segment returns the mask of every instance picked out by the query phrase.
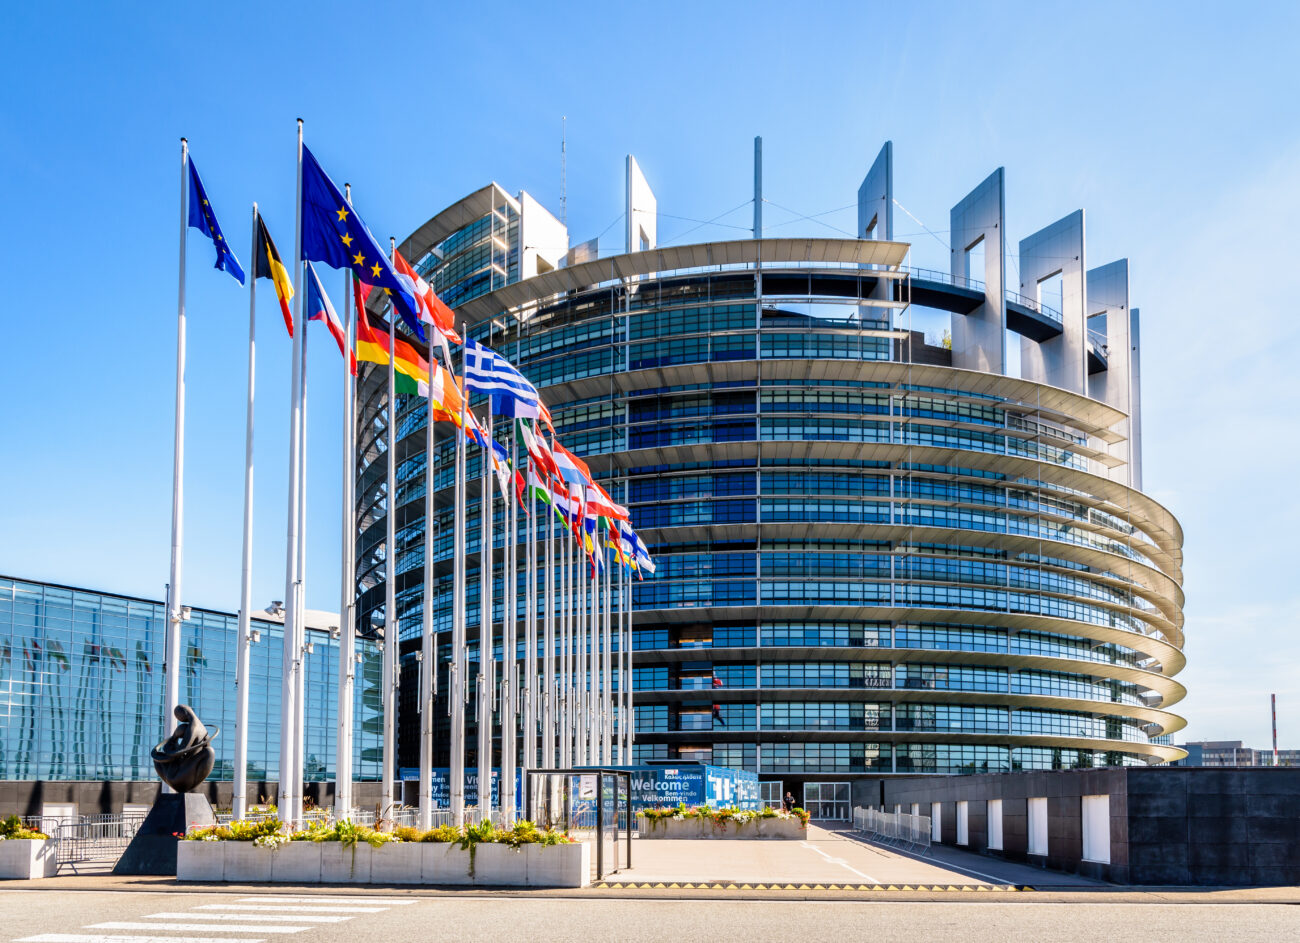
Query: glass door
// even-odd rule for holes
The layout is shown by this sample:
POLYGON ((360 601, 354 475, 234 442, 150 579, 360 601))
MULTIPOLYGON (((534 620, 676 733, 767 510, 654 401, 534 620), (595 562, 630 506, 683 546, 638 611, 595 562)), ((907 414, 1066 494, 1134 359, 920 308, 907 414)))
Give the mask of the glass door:
POLYGON ((811 818, 819 820, 848 821, 851 813, 850 796, 850 784, 845 782, 809 782, 804 784, 804 807, 809 813, 811 818))

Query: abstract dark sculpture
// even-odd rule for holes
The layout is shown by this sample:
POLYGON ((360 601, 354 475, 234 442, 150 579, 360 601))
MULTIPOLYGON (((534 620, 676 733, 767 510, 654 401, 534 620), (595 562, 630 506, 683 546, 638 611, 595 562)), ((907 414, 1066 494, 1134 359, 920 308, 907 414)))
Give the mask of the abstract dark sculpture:
POLYGON ((178 723, 170 737, 152 750, 151 755, 157 772, 161 779, 177 793, 185 793, 194 790, 211 772, 215 762, 215 752, 210 742, 219 734, 219 728, 214 728, 211 734, 188 705, 178 704, 173 711, 178 723))
POLYGON ((216 757, 210 741, 220 732, 216 727, 210 733, 189 706, 182 704, 173 709, 178 723, 171 736, 150 752, 159 776, 174 792, 160 791, 144 821, 114 868, 114 874, 141 875, 176 875, 177 841, 192 827, 214 825, 216 820, 208 797, 194 791, 212 771, 216 757))

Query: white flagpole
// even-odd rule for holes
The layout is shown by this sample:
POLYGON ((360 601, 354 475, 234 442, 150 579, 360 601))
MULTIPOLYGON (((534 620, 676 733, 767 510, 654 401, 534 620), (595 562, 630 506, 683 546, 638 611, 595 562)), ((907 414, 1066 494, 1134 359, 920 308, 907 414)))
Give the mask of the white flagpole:
MULTIPOLYGON (((296 619, 295 623, 298 664, 296 675, 297 690, 295 699, 296 719, 294 730, 293 790, 296 821, 301 821, 301 812, 304 795, 307 649, 306 651, 306 602, 305 591, 306 533, 307 521, 306 510, 307 468, 308 462, 307 439, 308 418, 307 413, 308 328, 310 312, 306 312, 303 321, 300 382, 300 421, 299 425, 300 447, 298 501, 298 523, 296 619)), ((303 290, 305 295, 306 285, 304 272, 303 290)))
POLYGON ((608 548, 602 548, 602 559, 605 564, 604 568, 602 598, 603 602, 601 627, 602 637, 601 668, 601 709, 602 719, 601 748, 602 764, 608 766, 613 762, 612 739, 614 734, 613 713, 613 696, 611 646, 611 581, 608 548))
POLYGON ((601 559, 601 528, 596 527, 591 535, 591 541, 594 545, 591 550, 595 571, 588 570, 591 588, 590 641, 588 660, 591 679, 588 698, 589 721, 587 754, 591 765, 596 766, 601 764, 601 698, 605 695, 601 686, 601 569, 599 565, 601 559))
MULTIPOLYGON (((628 683, 625 668, 628 656, 629 640, 625 631, 625 621, 626 609, 624 589, 626 562, 618 569, 617 588, 618 609, 617 614, 617 627, 619 643, 618 662, 616 670, 618 679, 618 710, 617 752, 619 765, 627 765, 630 763, 626 746, 628 721, 625 704, 627 699, 628 683)), ((619 540, 621 553, 622 535, 620 526, 619 540)))
POLYGON ((558 764, 560 768, 570 768, 571 758, 568 743, 568 704, 570 641, 569 636, 569 607, 568 574, 569 547, 561 530, 557 556, 558 577, 556 618, 558 622, 559 636, 559 658, 556 682, 556 704, 558 764))
MULTIPOLYGON (((502 679, 500 703, 501 717, 500 802, 505 822, 510 825, 514 819, 515 803, 516 737, 518 705, 517 614, 518 603, 517 592, 517 517, 518 501, 508 492, 505 503, 505 525, 503 589, 503 617, 502 634, 503 642, 502 679)), ((512 478, 517 467, 517 439, 515 424, 518 420, 512 416, 507 422, 510 438, 510 474, 512 478)), ((515 482, 511 479, 509 491, 513 492, 515 482)))
MULTIPOLYGON (((554 579, 553 532, 555 521, 554 507, 543 502, 542 511, 546 518, 545 529, 543 575, 544 579, 543 616, 543 650, 541 692, 542 734, 540 766, 546 769, 554 768, 555 733, 554 728, 555 709, 554 700, 555 637, 553 616, 555 583, 554 579)), ((551 501, 555 500, 552 492, 551 501)))
POLYGON ((232 800, 233 819, 242 820, 246 811, 250 643, 254 454, 255 336, 257 235, 258 207, 255 201, 252 205, 252 270, 249 274, 249 325, 243 525, 240 604, 237 629, 236 692, 237 699, 232 800))
POLYGON ((385 610, 383 644, 382 701, 383 708, 381 815, 386 818, 392 815, 395 806, 394 777, 396 770, 396 749, 398 658, 400 644, 396 597, 397 562, 396 557, 396 514, 398 501, 396 491, 396 429, 395 342, 397 316, 395 302, 391 302, 388 313, 388 348, 386 462, 385 610))
POLYGON ((525 454, 524 469, 524 492, 526 512, 524 516, 525 533, 525 639, 522 746, 521 755, 522 781, 527 792, 527 771, 537 765, 537 725, 539 704, 537 678, 537 578, 536 514, 537 505, 528 475, 531 458, 525 454))
MULTIPOLYGON (((165 735, 169 734, 175 723, 174 711, 179 702, 182 602, 181 586, 183 557, 183 498, 186 337, 186 276, 189 164, 187 139, 181 138, 181 178, 179 248, 177 362, 176 368, 172 516, 169 581, 167 585, 165 651, 165 693, 162 726, 165 735)), ((162 789, 166 793, 174 792, 165 782, 162 789)))
MULTIPOLYGON (((356 323, 353 312, 351 272, 343 273, 345 350, 343 358, 343 410, 342 561, 339 635, 336 758, 335 818, 339 820, 351 819, 353 802, 353 732, 356 665, 355 652, 355 524, 354 516, 355 458, 354 379, 351 372, 352 354, 355 348, 356 323)), ((345 184, 345 199, 351 204, 351 184, 345 184)))
POLYGON ((282 644, 281 737, 279 784, 279 813, 282 820, 295 825, 301 815, 301 802, 295 807, 293 767, 296 755, 295 731, 298 714, 295 705, 298 689, 296 678, 300 665, 300 653, 297 647, 298 594, 299 584, 298 572, 299 512, 298 490, 300 484, 301 438, 299 431, 302 417, 301 402, 302 343, 304 331, 303 294, 301 290, 302 254, 302 120, 298 119, 297 186, 294 267, 293 271, 295 295, 293 343, 292 347, 289 478, 287 509, 286 578, 284 625, 282 644))
POLYGON ((487 444, 483 452, 484 466, 481 486, 480 595, 479 651, 480 665, 477 704, 477 809, 479 822, 492 810, 491 783, 493 735, 493 695, 495 688, 495 668, 493 644, 493 595, 494 561, 493 516, 494 511, 493 478, 493 421, 491 401, 489 397, 485 427, 487 444))
POLYGON ((448 788, 452 814, 452 823, 458 827, 464 824, 465 744, 465 701, 467 692, 465 673, 466 641, 465 609, 466 570, 465 555, 466 531, 466 506, 465 483, 467 440, 467 394, 464 381, 464 358, 462 354, 460 421, 456 444, 453 484, 454 496, 453 537, 453 589, 452 594, 453 616, 451 655, 449 666, 449 690, 448 703, 450 719, 448 788))
MULTIPOLYGON (((628 607, 624 620, 625 628, 623 637, 627 642, 627 654, 625 658, 623 674, 624 691, 623 702, 623 713, 626 724, 623 739, 629 765, 633 763, 632 744, 636 743, 637 717, 632 705, 632 653, 636 645, 632 632, 632 576, 629 572, 627 581, 627 595, 624 599, 624 605, 628 607)), ((632 553, 636 553, 635 547, 632 553)))
POLYGON ((424 532, 424 583, 422 597, 422 625, 419 717, 420 721, 419 826, 422 830, 430 829, 432 821, 432 786, 434 695, 437 668, 434 623, 435 544, 434 529, 436 507, 435 496, 435 428, 432 389, 436 361, 433 352, 433 325, 428 326, 429 396, 426 403, 426 452, 424 532))
POLYGON ((576 762, 580 765, 589 765, 592 761, 590 747, 591 740, 590 727, 590 688, 595 679, 590 675, 590 609, 592 601, 589 574, 590 562, 585 551, 585 515, 582 521, 583 546, 578 555, 579 604, 578 609, 578 721, 577 738, 578 742, 576 762))

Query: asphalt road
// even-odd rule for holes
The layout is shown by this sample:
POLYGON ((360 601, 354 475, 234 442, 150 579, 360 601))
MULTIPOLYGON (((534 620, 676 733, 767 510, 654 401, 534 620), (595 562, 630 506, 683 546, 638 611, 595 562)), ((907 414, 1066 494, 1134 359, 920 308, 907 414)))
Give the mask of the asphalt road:
POLYGON ((940 940, 967 943, 1027 941, 1107 941, 1132 937, 1150 943, 1232 939, 1233 943, 1300 939, 1300 906, 1275 903, 1114 902, 1099 894, 1084 902, 1039 902, 1028 896, 1013 903, 999 901, 709 900, 485 895, 480 892, 437 896, 268 891, 251 894, 246 892, 50 889, 0 890, 0 943, 255 943, 400 943, 404 941, 671 941, 685 943, 742 940, 746 943, 869 940, 876 943, 940 940))

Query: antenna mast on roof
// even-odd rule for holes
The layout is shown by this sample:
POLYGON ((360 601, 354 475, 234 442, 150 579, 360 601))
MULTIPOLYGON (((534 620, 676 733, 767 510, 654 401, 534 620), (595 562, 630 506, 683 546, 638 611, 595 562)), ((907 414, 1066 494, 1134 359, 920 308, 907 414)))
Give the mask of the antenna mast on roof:
POLYGON ((566 126, 567 116, 562 116, 561 166, 560 203, 561 223, 567 227, 567 186, 566 173, 567 167, 566 126))

